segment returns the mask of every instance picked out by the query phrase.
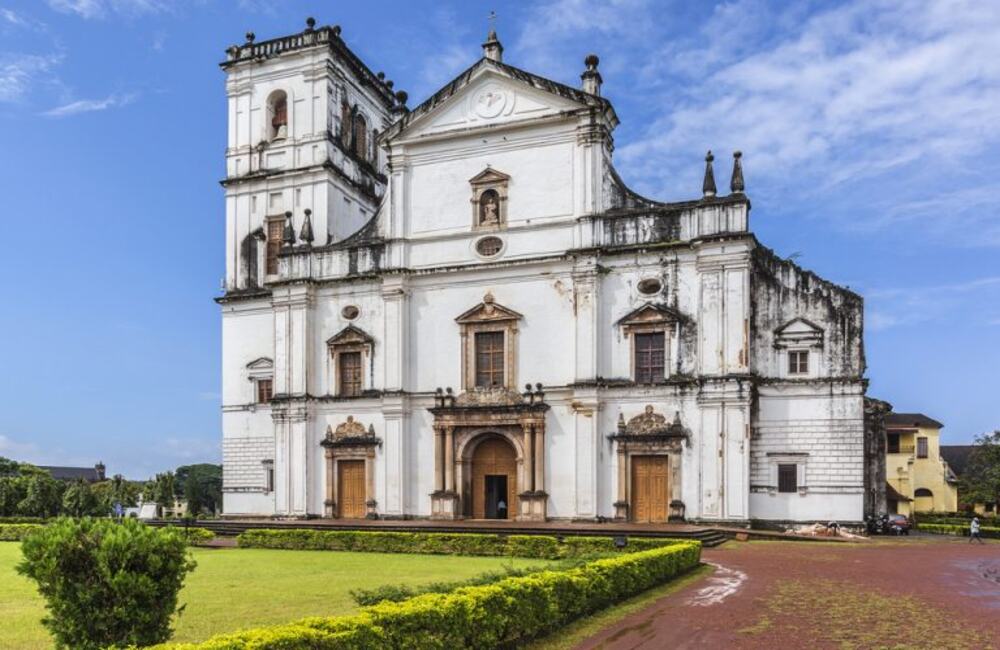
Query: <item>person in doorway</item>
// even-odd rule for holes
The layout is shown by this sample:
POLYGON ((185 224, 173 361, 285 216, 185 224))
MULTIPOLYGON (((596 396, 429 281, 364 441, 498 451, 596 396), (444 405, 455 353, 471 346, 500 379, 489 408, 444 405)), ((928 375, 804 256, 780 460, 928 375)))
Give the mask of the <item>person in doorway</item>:
POLYGON ((981 537, 980 530, 980 523, 978 517, 974 517, 970 524, 970 538, 969 543, 972 543, 973 540, 977 540, 980 544, 984 543, 981 537))
POLYGON ((507 519, 507 505, 504 499, 502 498, 498 501, 497 508, 497 513, 499 518, 503 519, 507 519))

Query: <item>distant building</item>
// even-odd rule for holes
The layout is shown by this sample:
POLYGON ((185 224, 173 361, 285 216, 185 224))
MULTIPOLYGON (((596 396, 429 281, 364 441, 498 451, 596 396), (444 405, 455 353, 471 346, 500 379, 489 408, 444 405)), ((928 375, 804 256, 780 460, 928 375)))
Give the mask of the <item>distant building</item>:
POLYGON ((955 512, 958 508, 957 477, 940 453, 940 431, 945 425, 927 416, 917 413, 888 413, 885 418, 887 441, 886 459, 887 481, 892 489, 887 496, 889 512, 904 514, 935 511, 940 512, 955 512))
POLYGON ((47 470, 56 480, 65 481, 71 481, 84 480, 89 483, 94 483, 106 480, 105 467, 104 462, 99 462, 93 467, 76 467, 54 466, 39 466, 40 469, 47 470))

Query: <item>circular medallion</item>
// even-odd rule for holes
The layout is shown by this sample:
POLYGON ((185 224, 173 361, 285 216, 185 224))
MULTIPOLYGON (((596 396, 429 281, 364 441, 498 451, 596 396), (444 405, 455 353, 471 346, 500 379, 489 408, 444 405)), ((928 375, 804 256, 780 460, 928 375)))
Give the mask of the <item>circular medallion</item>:
POLYGON ((498 85, 488 85, 479 91, 473 98, 473 110, 479 117, 488 119, 497 117, 502 113, 506 106, 508 101, 508 95, 498 85))
POLYGON ((493 236, 488 236, 482 238, 477 241, 475 247, 478 254, 483 257, 493 257, 499 254, 503 248, 503 242, 499 237, 493 236))
POLYGON ((341 312, 343 318, 347 320, 352 320, 356 319, 360 315, 360 311, 358 307, 353 305, 348 305, 343 308, 341 312))

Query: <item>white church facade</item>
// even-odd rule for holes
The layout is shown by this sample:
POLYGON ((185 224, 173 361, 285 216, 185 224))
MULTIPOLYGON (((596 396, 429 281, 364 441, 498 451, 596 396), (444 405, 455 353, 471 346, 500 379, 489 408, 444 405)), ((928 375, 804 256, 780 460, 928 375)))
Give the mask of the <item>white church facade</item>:
POLYGON ((861 297, 773 255, 751 233, 740 155, 734 155, 729 194, 718 194, 710 155, 700 199, 669 204, 644 198, 627 189, 611 164, 616 111, 602 93, 597 57, 587 57, 580 88, 568 87, 503 63, 501 44, 491 31, 479 60, 414 110, 382 73, 375 74, 346 46, 337 27, 316 27, 311 20, 305 32, 260 43, 249 37, 227 51, 228 137, 226 180, 226 281, 222 309, 224 510, 227 515, 299 517, 668 521, 859 521, 865 496, 863 306, 861 297))

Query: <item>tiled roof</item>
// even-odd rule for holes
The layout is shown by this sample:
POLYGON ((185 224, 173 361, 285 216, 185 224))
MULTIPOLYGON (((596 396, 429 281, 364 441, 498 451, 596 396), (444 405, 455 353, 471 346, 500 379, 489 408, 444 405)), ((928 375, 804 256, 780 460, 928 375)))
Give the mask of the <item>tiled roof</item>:
POLYGON ((888 413, 885 418, 885 422, 886 426, 892 428, 911 427, 934 428, 940 429, 945 425, 921 413, 888 413))
POLYGON ((72 467, 50 466, 39 466, 41 469, 49 471, 53 478, 60 480, 66 480, 70 481, 82 479, 91 482, 96 482, 102 480, 96 468, 92 467, 72 467))

